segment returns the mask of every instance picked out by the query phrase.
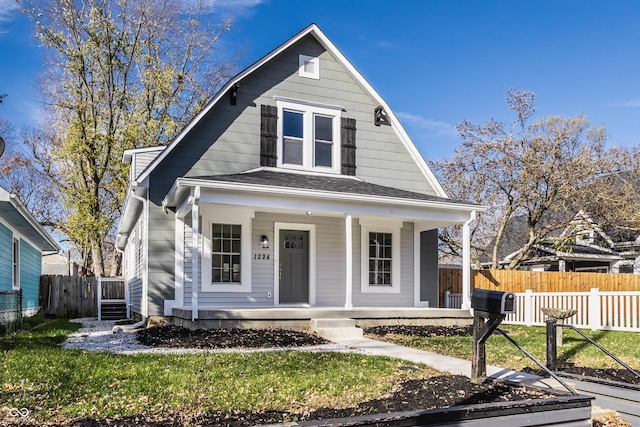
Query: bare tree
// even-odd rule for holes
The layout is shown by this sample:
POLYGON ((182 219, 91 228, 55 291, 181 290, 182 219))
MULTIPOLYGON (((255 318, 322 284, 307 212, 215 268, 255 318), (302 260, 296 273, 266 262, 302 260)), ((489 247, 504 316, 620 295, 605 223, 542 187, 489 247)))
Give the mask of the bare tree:
MULTIPOLYGON (((516 269, 537 245, 567 225, 579 209, 585 209, 587 201, 599 200, 601 205, 605 205, 612 186, 601 179, 605 176, 613 177, 607 182, 617 181, 620 194, 629 189, 619 184, 619 172, 629 166, 629 157, 618 155, 605 147, 605 129, 591 126, 585 116, 565 117, 552 116, 530 123, 536 111, 533 92, 509 89, 505 100, 517 116, 512 122, 504 122, 492 119, 480 125, 465 121, 456 126, 463 143, 451 159, 431 164, 451 197, 476 201, 490 207, 479 217, 472 234, 473 260, 477 266, 489 264, 491 268, 516 269), (500 260, 511 251, 515 252, 506 265, 501 265, 500 260)), ((442 250, 449 255, 460 256, 460 230, 450 227, 441 233, 442 250)), ((628 201, 627 197, 616 201, 621 205, 628 201)))
POLYGON ((38 129, 24 134, 24 140, 29 152, 28 160, 46 177, 59 196, 57 215, 51 215, 50 220, 77 246, 85 264, 97 275, 108 273, 105 259, 117 260, 116 254, 109 253, 117 219, 120 215, 126 189, 127 168, 120 163, 125 149, 163 144, 170 140, 181 127, 203 107, 219 86, 231 73, 237 58, 221 53, 219 39, 230 28, 230 20, 216 21, 203 2, 185 2, 176 0, 17 0, 23 10, 35 23, 36 35, 47 49, 50 61, 40 83, 43 103, 49 114, 38 129))

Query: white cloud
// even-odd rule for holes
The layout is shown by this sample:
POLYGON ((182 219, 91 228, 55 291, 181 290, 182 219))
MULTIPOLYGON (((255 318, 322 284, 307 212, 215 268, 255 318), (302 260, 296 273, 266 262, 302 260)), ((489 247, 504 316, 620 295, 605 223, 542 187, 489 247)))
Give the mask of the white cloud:
POLYGON ((9 21, 13 19, 19 15, 19 7, 14 0, 0 0, 0 35, 6 32, 5 28, 4 23, 9 21))
POLYGON ((240 15, 252 12, 252 8, 268 1, 269 0, 207 0, 209 7, 213 9, 215 12, 236 15, 240 15))
POLYGON ((615 106, 624 107, 628 107, 635 108, 640 107, 640 98, 637 98, 629 101, 612 104, 615 106))
POLYGON ((0 0, 0 21, 4 21, 12 19, 16 14, 19 10, 19 7, 15 1, 16 0, 0 0))
POLYGON ((403 112, 396 112, 397 117, 406 125, 417 128, 429 131, 432 136, 456 136, 457 134, 455 127, 449 124, 444 122, 422 117, 411 113, 403 112))

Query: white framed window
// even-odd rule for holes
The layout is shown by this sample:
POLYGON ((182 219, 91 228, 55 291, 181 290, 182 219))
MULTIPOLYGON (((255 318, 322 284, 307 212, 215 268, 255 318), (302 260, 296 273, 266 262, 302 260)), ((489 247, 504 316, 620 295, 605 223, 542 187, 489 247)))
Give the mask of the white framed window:
POLYGON ((401 273, 400 268, 401 246, 401 224, 390 222, 371 222, 361 219, 361 292, 366 293, 400 293, 401 273))
POLYGON ((20 246, 19 239, 15 238, 13 240, 13 256, 12 265, 13 275, 13 279, 12 283, 13 289, 17 290, 20 289, 20 261, 19 263, 20 255, 20 246))
POLYGON ((320 77, 320 62, 318 57, 314 57, 300 54, 299 57, 299 76, 318 80, 320 77))
POLYGON ((203 207, 202 213, 203 219, 203 225, 202 292, 251 292, 251 230, 253 213, 245 210, 236 210, 217 208, 209 210, 203 207))
POLYGON ((277 100, 278 114, 278 167, 311 170, 335 173, 340 173, 340 123, 342 107, 301 102, 282 100, 277 100))

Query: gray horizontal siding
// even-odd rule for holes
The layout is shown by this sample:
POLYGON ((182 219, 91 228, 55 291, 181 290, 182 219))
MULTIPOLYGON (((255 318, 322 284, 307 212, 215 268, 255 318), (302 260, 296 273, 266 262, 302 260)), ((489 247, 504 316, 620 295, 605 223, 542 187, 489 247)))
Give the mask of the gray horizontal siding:
POLYGON ((401 231, 401 286, 399 294, 387 294, 365 293, 361 293, 360 254, 360 227, 356 227, 358 231, 357 244, 354 240, 354 246, 358 247, 357 251, 354 250, 354 269, 355 271, 356 257, 358 266, 357 275, 357 286, 356 283, 356 275, 354 275, 353 298, 353 304, 357 307, 412 307, 414 304, 414 278, 413 261, 414 257, 413 232, 414 228, 413 223, 404 222, 401 231))
MULTIPOLYGON (((269 260, 261 260, 252 259, 252 286, 250 292, 203 292, 201 288, 198 295, 200 306, 215 307, 266 307, 273 306, 275 300, 267 298, 268 293, 274 294, 274 231, 276 222, 285 223, 314 224, 316 229, 316 305, 320 307, 341 307, 345 305, 346 275, 345 246, 345 219, 341 217, 334 218, 263 213, 256 213, 252 229, 252 254, 264 253, 269 255, 269 260), (267 235, 272 243, 269 249, 261 249, 259 243, 261 235, 267 235)), ((355 307, 409 307, 413 306, 413 223, 404 223, 401 233, 401 294, 380 294, 362 293, 360 289, 360 228, 356 219, 353 225, 353 302, 355 307)), ((192 234, 188 217, 185 221, 185 301, 185 305, 191 305, 192 287, 191 240, 192 234)))
POLYGON ((149 258, 148 267, 149 299, 148 312, 149 316, 164 316, 164 301, 175 299, 175 276, 174 272, 175 262, 175 217, 166 213, 155 203, 149 202, 148 254, 149 258))
MULTIPOLYGON (((166 215, 159 208, 161 202, 177 178, 243 172, 260 166, 260 104, 275 105, 275 97, 285 97, 344 107, 343 116, 356 120, 357 159, 356 176, 368 182, 413 191, 435 194, 412 157, 391 126, 374 126, 373 111, 377 104, 335 59, 311 37, 306 37, 241 82, 237 105, 231 105, 225 96, 202 118, 169 156, 155 168, 149 178, 151 206, 149 252, 150 313, 163 313, 163 299, 173 299, 174 273, 174 221, 172 215, 166 215), (320 56, 320 80, 308 79, 298 76, 298 54, 320 56)), ((344 305, 345 260, 344 218, 312 218, 317 225, 317 306, 344 305)), ((236 293, 199 294, 202 304, 231 305, 273 305, 273 300, 267 299, 267 292, 273 292, 273 268, 266 263, 253 263, 252 276, 252 291, 246 294, 236 293)), ((398 296, 398 304, 410 306, 413 302, 413 268, 408 265, 413 260, 412 226, 402 231, 403 251, 402 294, 398 296)), ((359 228, 354 220, 354 271, 353 276, 354 304, 376 306, 389 304, 389 295, 360 294, 360 251, 359 228)), ((258 251, 258 236, 266 232, 273 240, 273 221, 282 217, 257 214, 253 225, 252 252, 258 251)), ((190 263, 186 256, 190 254, 190 246, 185 246, 185 305, 190 303, 191 288, 190 263)), ((291 221, 309 222, 309 217, 290 217, 291 221)))
POLYGON ((342 106, 344 110, 343 115, 357 120, 357 176, 369 182, 431 194, 435 194, 411 156, 390 126, 374 126, 373 121, 373 109, 378 105, 333 57, 327 52, 310 36, 283 52, 275 59, 243 80, 239 89, 237 105, 231 105, 224 97, 195 127, 165 161, 154 170, 151 181, 154 188, 152 197, 158 204, 178 176, 196 176, 242 172, 260 166, 260 104, 275 105, 274 97, 280 96, 342 106), (299 54, 320 55, 320 80, 303 78, 297 75, 299 54))

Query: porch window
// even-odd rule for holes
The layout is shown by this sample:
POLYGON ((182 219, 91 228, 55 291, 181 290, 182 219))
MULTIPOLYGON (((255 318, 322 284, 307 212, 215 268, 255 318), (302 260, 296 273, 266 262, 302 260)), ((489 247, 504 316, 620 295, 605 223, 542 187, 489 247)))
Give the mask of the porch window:
POLYGON ((341 107, 313 104, 313 103, 278 100, 277 104, 279 121, 278 126, 278 153, 278 167, 321 171, 335 173, 340 173, 340 144, 335 143, 340 141, 341 123, 341 107))
POLYGON ((239 283, 241 276, 241 225, 223 224, 212 224, 212 282, 217 283, 239 283))
POLYGON ((229 208, 218 205, 208 204, 202 204, 200 208, 202 215, 202 235, 201 286, 202 292, 251 292, 252 268, 252 220, 254 216, 253 210, 240 208, 229 208))
POLYGON ((399 293, 401 280, 400 262, 401 250, 401 222, 385 221, 368 221, 362 218, 360 222, 361 228, 361 293, 399 293))
POLYGON ((392 233, 369 232, 369 286, 391 286, 392 264, 392 233))

